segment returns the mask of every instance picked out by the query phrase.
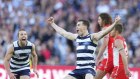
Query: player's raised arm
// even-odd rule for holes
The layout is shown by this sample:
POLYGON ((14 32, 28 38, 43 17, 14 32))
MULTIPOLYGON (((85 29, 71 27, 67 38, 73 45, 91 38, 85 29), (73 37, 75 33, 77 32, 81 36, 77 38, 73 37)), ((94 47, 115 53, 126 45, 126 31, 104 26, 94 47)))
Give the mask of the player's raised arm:
POLYGON ((124 65, 125 73, 129 78, 131 76, 131 72, 130 74, 128 67, 127 58, 124 48, 123 43, 124 42, 119 39, 118 39, 116 40, 115 41, 115 45, 120 54, 122 58, 123 63, 124 65))
POLYGON ((115 22, 106 29, 97 33, 92 34, 92 39, 94 39, 98 41, 99 40, 110 32, 112 31, 115 26, 115 24, 117 24, 120 20, 121 19, 120 16, 118 16, 115 18, 115 22))
POLYGON ((76 34, 75 34, 68 32, 65 30, 61 28, 57 25, 54 23, 54 18, 52 17, 51 16, 48 20, 48 22, 56 31, 57 32, 63 36, 71 40, 75 40, 76 39, 78 35, 76 34))
POLYGON ((10 72, 10 68, 9 63, 10 60, 13 55, 14 51, 14 48, 12 44, 8 47, 7 53, 6 51, 6 55, 4 59, 4 66, 10 78, 11 79, 16 79, 16 78, 13 73, 10 72))

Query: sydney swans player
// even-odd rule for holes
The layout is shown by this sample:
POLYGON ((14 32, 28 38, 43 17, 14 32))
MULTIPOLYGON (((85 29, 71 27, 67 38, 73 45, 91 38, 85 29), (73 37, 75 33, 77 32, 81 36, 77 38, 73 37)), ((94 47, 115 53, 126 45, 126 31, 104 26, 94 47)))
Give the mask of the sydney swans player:
MULTIPOLYGON (((108 72, 110 75, 113 69, 113 51, 112 44, 114 40, 114 39, 111 35, 110 37, 110 33, 108 34, 101 39, 101 46, 98 54, 96 60, 97 71, 96 71, 97 73, 95 77, 95 79, 102 79, 108 72), (103 55, 103 59, 102 57, 103 55)), ((98 18, 98 23, 102 29, 103 30, 107 29, 109 26, 110 25, 112 24, 112 19, 110 15, 106 13, 101 13, 98 18)))
POLYGON ((127 46, 125 40, 123 36, 121 36, 122 30, 122 25, 120 24, 116 24, 115 27, 111 33, 111 34, 114 38, 113 49, 113 62, 114 68, 111 75, 110 79, 129 79, 129 78, 131 75, 130 71, 129 73, 128 64, 128 51, 127 46))

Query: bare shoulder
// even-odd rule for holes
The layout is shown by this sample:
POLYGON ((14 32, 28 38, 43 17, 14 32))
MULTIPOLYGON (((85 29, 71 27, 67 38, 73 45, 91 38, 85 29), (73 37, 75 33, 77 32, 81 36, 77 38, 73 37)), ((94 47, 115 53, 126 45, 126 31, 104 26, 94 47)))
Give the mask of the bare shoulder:
POLYGON ((114 43, 115 41, 115 46, 118 46, 123 45, 123 41, 120 39, 115 39, 114 43))
POLYGON ((7 48, 7 53, 13 53, 14 52, 14 48, 13 44, 10 44, 7 48))
POLYGON ((97 33, 91 33, 93 34, 89 34, 91 35, 91 39, 94 40, 98 41, 96 39, 97 33))
POLYGON ((66 34, 66 37, 71 40, 75 40, 77 38, 78 34, 75 34, 68 32, 70 34, 66 34))
POLYGON ((98 40, 96 38, 96 33, 91 33, 93 34, 89 34, 91 35, 91 39, 93 43, 98 44, 98 40))
POLYGON ((78 34, 74 34, 74 35, 75 40, 78 36, 78 34))
POLYGON ((35 44, 32 43, 32 47, 35 48, 35 44))
POLYGON ((27 45, 31 46, 31 50, 34 51, 35 51, 35 44, 29 41, 28 42, 29 44, 27 45))

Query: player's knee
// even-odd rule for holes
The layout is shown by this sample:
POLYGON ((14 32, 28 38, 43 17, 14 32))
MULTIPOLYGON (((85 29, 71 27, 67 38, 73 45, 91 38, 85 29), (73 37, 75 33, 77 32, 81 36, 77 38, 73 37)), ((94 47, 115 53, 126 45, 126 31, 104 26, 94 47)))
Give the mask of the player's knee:
POLYGON ((30 77, 28 76, 20 76, 20 79, 30 79, 30 77))
POLYGON ((99 70, 98 69, 95 77, 95 79, 102 79, 106 74, 106 72, 99 70))
POLYGON ((95 76, 95 79, 102 79, 104 77, 99 73, 98 72, 95 76))
POLYGON ((66 76, 62 79, 77 79, 69 75, 66 76))
POLYGON ((89 73, 85 75, 85 79, 94 79, 93 75, 89 73))

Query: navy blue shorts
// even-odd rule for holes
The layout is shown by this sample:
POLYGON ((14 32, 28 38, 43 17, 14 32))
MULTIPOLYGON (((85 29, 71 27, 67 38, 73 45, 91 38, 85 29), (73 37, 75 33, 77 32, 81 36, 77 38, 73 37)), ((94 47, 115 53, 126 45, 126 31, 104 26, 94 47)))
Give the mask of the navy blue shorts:
POLYGON ((76 69, 74 70, 70 73, 68 74, 76 78, 77 79, 85 79, 85 75, 89 73, 93 75, 94 77, 96 73, 94 69, 90 68, 86 68, 88 69, 76 69))
POLYGON ((16 79, 20 79, 20 76, 24 76, 25 75, 30 76, 30 69, 25 69, 27 70, 16 71, 18 72, 11 72, 17 75, 15 75, 16 77, 16 79))

